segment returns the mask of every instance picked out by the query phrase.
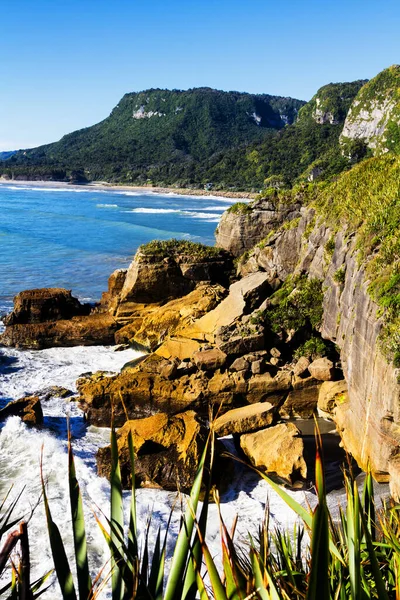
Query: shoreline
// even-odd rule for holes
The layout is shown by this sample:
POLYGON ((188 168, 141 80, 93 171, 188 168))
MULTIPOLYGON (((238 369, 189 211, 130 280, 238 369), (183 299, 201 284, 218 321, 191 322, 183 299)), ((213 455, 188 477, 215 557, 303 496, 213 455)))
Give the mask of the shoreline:
POLYGON ((246 192, 240 192, 216 191, 186 188, 161 187, 155 186, 141 186, 124 184, 118 185, 105 182, 93 182, 81 184, 57 181, 39 180, 13 180, 0 178, 0 185, 14 185, 18 186, 31 185, 39 185, 44 187, 53 188, 85 189, 107 191, 128 191, 157 194, 161 195, 174 194, 181 196, 207 197, 212 198, 220 197, 224 198, 252 200, 258 195, 256 193, 246 192))

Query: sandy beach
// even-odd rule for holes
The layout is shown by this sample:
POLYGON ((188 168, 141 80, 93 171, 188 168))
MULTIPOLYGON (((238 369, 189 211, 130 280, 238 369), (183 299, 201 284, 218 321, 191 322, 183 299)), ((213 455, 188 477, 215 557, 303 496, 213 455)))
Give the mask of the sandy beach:
POLYGON ((116 191, 133 191, 146 193, 165 194, 174 194, 186 196, 222 197, 226 198, 249 199, 254 199, 257 194, 249 192, 242 192, 216 191, 197 189, 166 187, 140 186, 126 185, 117 185, 104 182, 93 182, 82 184, 76 184, 65 182, 34 180, 13 180, 0 178, 0 184, 25 186, 28 185, 38 185, 51 188, 66 188, 64 187, 79 189, 85 188, 94 189, 116 191))

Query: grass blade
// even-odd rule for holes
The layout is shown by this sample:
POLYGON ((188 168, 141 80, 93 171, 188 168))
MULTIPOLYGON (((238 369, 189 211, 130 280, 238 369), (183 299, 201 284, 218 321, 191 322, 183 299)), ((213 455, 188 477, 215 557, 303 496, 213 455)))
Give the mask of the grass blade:
POLYGON ((330 582, 329 573, 330 559, 329 544, 330 540, 329 527, 329 518, 326 500, 323 458, 322 455, 322 443, 319 431, 316 431, 316 456, 315 465, 316 485, 318 496, 318 504, 313 515, 311 549, 311 566, 309 582, 306 599, 313 600, 317 598, 330 599, 330 582))
POLYGON ((90 595, 92 587, 92 583, 89 571, 85 525, 85 520, 81 494, 79 484, 77 480, 73 453, 70 436, 70 432, 68 429, 68 466, 69 488, 74 544, 77 574, 78 590, 80 600, 87 600, 90 595))
POLYGON ((190 495, 189 504, 184 517, 184 522, 179 533, 174 552, 165 591, 164 600, 175 600, 181 592, 183 583, 182 581, 190 552, 190 540, 192 535, 194 524, 194 515, 196 512, 200 494, 203 477, 205 461, 210 441, 208 437, 197 471, 190 495))
POLYGON ((111 433, 111 476, 110 474, 111 494, 110 521, 112 525, 110 535, 112 544, 111 549, 112 590, 112 600, 121 600, 123 595, 123 580, 121 570, 122 566, 114 550, 121 547, 120 536, 115 535, 118 530, 123 538, 123 511, 122 488, 116 433, 113 422, 112 424, 111 433))
POLYGON ((43 477, 42 464, 41 466, 41 473, 42 491, 45 510, 51 550, 55 567, 57 577, 61 590, 63 600, 77 600, 76 593, 70 568, 60 533, 58 528, 52 518, 47 496, 43 477))

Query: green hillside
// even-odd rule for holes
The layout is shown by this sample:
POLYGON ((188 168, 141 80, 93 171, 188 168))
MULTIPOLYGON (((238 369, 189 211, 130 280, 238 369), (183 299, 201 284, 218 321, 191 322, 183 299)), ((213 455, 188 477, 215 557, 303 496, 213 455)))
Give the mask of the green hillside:
POLYGON ((103 180, 141 185, 147 183, 158 185, 196 188, 208 185, 214 189, 241 190, 258 190, 278 181, 282 185, 290 185, 298 180, 325 178, 340 173, 367 153, 364 145, 361 152, 343 153, 339 140, 350 105, 366 81, 330 84, 321 88, 309 103, 282 97, 217 91, 209 88, 200 88, 186 91, 150 90, 125 95, 107 118, 97 125, 68 134, 58 142, 30 150, 21 151, 0 164, 0 174, 13 178, 71 180, 103 180))
POLYGON ((206 160, 217 152, 272 136, 288 123, 293 123, 304 101, 272 96, 219 91, 207 88, 201 88, 186 91, 150 90, 125 95, 107 118, 97 125, 66 135, 59 142, 16 153, 7 164, 17 175, 22 174, 61 178, 70 176, 72 172, 82 171, 82 176, 92 180, 101 179, 142 182, 153 176, 153 171, 161 173, 171 173, 174 179, 175 165, 206 160))

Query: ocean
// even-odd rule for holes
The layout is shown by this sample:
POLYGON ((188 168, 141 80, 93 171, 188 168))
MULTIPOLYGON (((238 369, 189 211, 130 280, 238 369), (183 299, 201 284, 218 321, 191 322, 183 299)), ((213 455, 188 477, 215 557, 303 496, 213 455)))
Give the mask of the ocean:
MULTIPOLYGON (((65 187, 51 188, 34 184, 22 186, 5 183, 0 185, 0 315, 11 309, 13 296, 20 290, 36 287, 66 287, 82 300, 96 301, 107 286, 107 278, 114 269, 128 266, 138 246, 153 239, 179 238, 214 244, 214 231, 223 212, 234 200, 211 197, 197 197, 65 187)), ((73 546, 67 483, 67 417, 71 424, 78 479, 81 487, 88 524, 87 530, 92 574, 96 574, 107 562, 107 548, 93 516, 94 511, 109 514, 109 484, 96 474, 96 450, 109 443, 109 430, 86 426, 80 409, 69 399, 51 398, 42 402, 45 419, 43 429, 30 429, 15 416, 0 425, 0 499, 12 486, 11 497, 22 494, 18 505, 19 515, 28 518, 34 578, 52 567, 40 487, 40 459, 43 451, 43 466, 53 518, 59 527, 71 558, 73 546)), ((75 391, 75 380, 84 372, 100 370, 117 371, 137 354, 132 349, 116 353, 112 347, 79 347, 28 351, 0 348, 0 404, 58 385, 75 391)), ((237 465, 237 476, 222 497, 222 510, 228 529, 238 513, 237 539, 244 541, 248 532, 256 533, 268 501, 271 512, 271 523, 292 527, 296 521, 295 515, 270 488, 247 468, 237 465)), ((150 536, 154 539, 159 524, 166 524, 176 495, 160 490, 138 490, 139 530, 144 531, 148 515, 153 514, 150 536)), ((213 556, 220 552, 219 529, 216 507, 210 506, 208 541, 213 556)), ((289 492, 300 502, 315 505, 315 495, 310 490, 289 492)), ((168 556, 169 561, 180 520, 180 510, 175 507, 168 556)), ((329 503, 334 513, 344 501, 343 489, 329 494, 329 503)), ((56 584, 41 597, 46 600, 62 598, 56 584)), ((129 495, 127 491, 124 501, 128 512, 129 495)), ((109 589, 105 589, 102 598, 110 597, 109 589)), ((386 488, 379 488, 378 493, 386 492, 386 488)), ((232 440, 224 442, 232 448, 232 440)))

